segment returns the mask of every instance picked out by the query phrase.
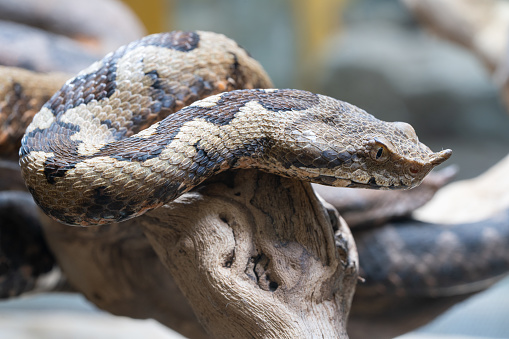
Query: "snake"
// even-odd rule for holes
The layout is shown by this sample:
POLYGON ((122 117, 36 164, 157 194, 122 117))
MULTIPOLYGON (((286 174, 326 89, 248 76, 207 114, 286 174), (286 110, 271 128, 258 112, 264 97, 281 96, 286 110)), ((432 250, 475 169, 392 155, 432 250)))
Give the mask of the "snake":
POLYGON ((385 295, 432 297, 442 297, 476 292, 485 288, 506 275, 509 267, 509 256, 506 249, 509 244, 509 209, 505 209, 484 220, 454 224, 431 223, 417 220, 391 221, 381 227, 357 233, 355 239, 359 250, 359 254, 364 260, 360 274, 366 278, 366 283, 358 285, 359 299, 364 295, 373 296, 373 290, 385 295))
POLYGON ((412 126, 402 122, 385 122, 348 103, 322 95, 296 89, 275 89, 260 64, 235 42, 221 34, 199 31, 175 31, 151 35, 121 47, 68 80, 37 113, 22 138, 19 162, 24 180, 35 201, 47 215, 66 224, 84 226, 105 224, 130 219, 173 200, 215 174, 230 169, 254 168, 290 178, 334 186, 380 189, 407 189, 417 186, 432 169, 449 158, 453 152, 449 149, 433 152, 419 140, 412 126))
POLYGON ((62 85, 70 77, 69 74, 57 72, 42 73, 38 73, 19 68, 13 67, 0 66, 0 148, 0 158, 13 160, 18 158, 17 154, 21 144, 21 139, 26 128, 32 120, 34 116, 41 108, 62 85))

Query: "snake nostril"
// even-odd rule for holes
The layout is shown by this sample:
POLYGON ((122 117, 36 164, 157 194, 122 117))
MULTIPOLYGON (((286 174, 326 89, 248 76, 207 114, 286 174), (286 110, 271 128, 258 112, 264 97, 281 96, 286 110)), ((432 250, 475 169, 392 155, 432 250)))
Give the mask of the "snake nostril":
POLYGON ((412 174, 416 174, 419 173, 419 168, 415 167, 416 166, 412 166, 409 168, 409 172, 412 174))

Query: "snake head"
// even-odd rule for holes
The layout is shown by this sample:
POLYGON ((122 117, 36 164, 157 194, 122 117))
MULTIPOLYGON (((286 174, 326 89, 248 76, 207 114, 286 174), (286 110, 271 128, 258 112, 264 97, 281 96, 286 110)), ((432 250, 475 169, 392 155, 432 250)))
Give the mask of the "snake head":
POLYGON ((353 105, 320 95, 320 104, 306 112, 307 115, 295 120, 287 130, 291 143, 279 147, 286 151, 278 157, 291 177, 304 178, 312 182, 333 186, 381 189, 405 189, 417 186, 432 169, 449 158, 452 153, 451 149, 435 153, 420 141, 411 125, 401 122, 386 122, 378 119, 353 105))
POLYGON ((361 146, 356 154, 357 162, 362 164, 356 174, 356 179, 347 187, 359 187, 381 189, 403 189, 417 187, 432 169, 446 160, 453 154, 449 149, 438 152, 434 152, 428 147, 419 141, 411 125, 400 122, 385 123, 385 131, 391 132, 368 136, 362 140, 361 146))

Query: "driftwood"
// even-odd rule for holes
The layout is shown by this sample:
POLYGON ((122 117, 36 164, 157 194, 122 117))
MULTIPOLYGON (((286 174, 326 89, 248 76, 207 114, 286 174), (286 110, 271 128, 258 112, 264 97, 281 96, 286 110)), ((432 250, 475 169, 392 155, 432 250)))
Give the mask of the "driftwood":
POLYGON ((509 64, 507 56, 509 39, 509 3, 501 0, 402 0, 409 9, 426 27, 444 38, 464 46, 476 55, 493 75, 496 83, 500 86, 502 97, 507 107, 509 107, 509 64))
POLYGON ((175 201, 128 222, 95 228, 77 228, 61 225, 46 219, 45 230, 49 244, 72 285, 100 307, 114 313, 139 318, 152 317, 191 338, 203 338, 207 335, 195 320, 192 310, 209 335, 220 338, 309 338, 313 337, 346 338, 346 322, 357 279, 357 252, 349 230, 332 209, 326 210, 316 197, 309 184, 251 170, 225 173, 208 181, 197 190, 186 194, 175 201), (333 223, 337 228, 334 236, 333 223))
POLYGON ((457 223, 470 222, 482 220, 490 217, 509 208, 509 182, 506 178, 509 168, 509 155, 507 155, 495 165, 479 176, 471 179, 455 182, 443 188, 437 194, 429 203, 416 211, 415 215, 418 219, 430 222, 457 223))
POLYGON ((46 239, 68 281, 71 286, 100 308, 114 314, 142 319, 152 318, 190 338, 209 338, 202 328, 185 298, 181 293, 170 275, 161 263, 145 236, 134 220, 119 224, 86 228, 72 227, 58 223, 43 215, 46 239))
POLYGON ((489 0, 482 1, 468 0, 401 0, 423 24, 434 32, 447 39, 464 46, 476 54, 491 70, 495 70, 504 60, 506 54, 507 38, 507 29, 509 29, 509 6, 505 1, 489 0))

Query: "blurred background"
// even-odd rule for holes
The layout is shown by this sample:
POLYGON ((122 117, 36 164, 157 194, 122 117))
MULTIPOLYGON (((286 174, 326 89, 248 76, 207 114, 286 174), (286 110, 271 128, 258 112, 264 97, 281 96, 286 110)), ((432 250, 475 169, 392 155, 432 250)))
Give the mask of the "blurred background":
MULTIPOLYGON (((460 165, 457 179, 473 178, 489 168, 506 155, 509 144, 509 116, 490 72, 470 51, 438 37, 423 29, 402 3, 396 0, 268 0, 246 1, 222 0, 127 0, 123 1, 139 20, 140 29, 133 35, 173 30, 208 30, 222 33, 235 40, 262 63, 277 88, 299 88, 331 96, 354 104, 383 120, 409 122, 415 129, 421 140, 435 151, 447 148, 453 149, 453 156, 447 163, 460 165)), ((28 298, 0 303, 0 338, 82 338, 75 329, 52 333, 47 318, 54 312, 70 326, 81 322, 67 318, 75 313, 82 319, 108 317, 115 330, 103 332, 103 338, 126 337, 141 337, 139 332, 122 320, 98 311, 80 296, 56 296, 28 298), (27 318, 32 313, 35 318, 27 318)), ((433 325, 404 338, 439 338, 468 336, 509 338, 509 329, 503 327, 507 312, 508 282, 496 286, 498 293, 480 301, 485 310, 495 307, 496 312, 489 313, 472 304, 460 304, 454 312, 471 312, 447 314, 433 325), (465 325, 465 319, 478 319, 484 315, 495 322, 477 323, 480 333, 465 325)), ((152 338, 169 336, 168 331, 155 322, 131 321, 148 327, 152 338)), ((84 64, 105 54, 92 48, 89 59, 83 60, 84 64)), ((13 16, 0 8, 0 20, 11 21, 13 16)), ((49 6, 54 0, 38 0, 39 7, 49 6)), ((85 8, 89 2, 76 0, 69 2, 85 8)), ((82 69, 80 65, 63 70, 72 73, 82 69)), ((16 0, 21 4, 26 3, 28 12, 32 1, 16 0)), ((85 39, 77 39, 86 46, 91 44, 85 39)), ((14 1, 0 0, 0 5, 14 1)))

